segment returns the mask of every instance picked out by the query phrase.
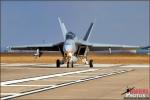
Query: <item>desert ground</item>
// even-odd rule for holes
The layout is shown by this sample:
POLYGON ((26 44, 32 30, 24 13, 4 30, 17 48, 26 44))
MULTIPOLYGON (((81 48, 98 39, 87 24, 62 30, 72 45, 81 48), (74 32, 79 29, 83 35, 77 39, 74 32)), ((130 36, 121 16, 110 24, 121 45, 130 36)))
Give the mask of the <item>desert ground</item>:
MULTIPOLYGON (((146 55, 138 54, 139 55, 133 54, 101 54, 92 52, 88 54, 88 59, 93 59, 94 63, 98 63, 115 64, 121 64, 119 63, 124 64, 149 64, 150 59, 150 55, 146 55)), ((41 57, 37 57, 33 56, 33 53, 2 53, 1 56, 1 62, 4 63, 55 63, 57 59, 62 59, 62 57, 60 53, 55 52, 53 53, 46 53, 42 54, 42 56, 41 57)), ((81 63, 80 61, 79 63, 81 63)))

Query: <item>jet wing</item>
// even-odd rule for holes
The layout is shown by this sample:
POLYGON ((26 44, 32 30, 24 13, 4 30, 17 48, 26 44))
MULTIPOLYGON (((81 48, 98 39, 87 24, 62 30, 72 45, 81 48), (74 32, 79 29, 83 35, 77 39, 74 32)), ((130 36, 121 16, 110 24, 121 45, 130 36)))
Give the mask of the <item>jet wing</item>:
POLYGON ((80 41, 80 43, 78 44, 88 46, 90 51, 97 51, 110 50, 108 49, 115 50, 125 50, 123 49, 128 50, 140 48, 140 46, 134 46, 126 45, 122 45, 108 44, 101 44, 95 43, 91 43, 84 41, 80 41))
POLYGON ((138 46, 133 46, 125 45, 121 45, 107 44, 91 44, 90 49, 90 51, 94 51, 107 50, 111 49, 112 50, 121 50, 126 49, 124 50, 132 49, 136 49, 140 47, 138 46))
POLYGON ((60 43, 52 44, 46 44, 32 45, 26 45, 18 46, 14 46, 10 47, 10 50, 13 51, 33 51, 38 49, 39 50, 42 52, 43 51, 59 51, 61 47, 62 45, 63 47, 63 42, 58 42, 60 43))

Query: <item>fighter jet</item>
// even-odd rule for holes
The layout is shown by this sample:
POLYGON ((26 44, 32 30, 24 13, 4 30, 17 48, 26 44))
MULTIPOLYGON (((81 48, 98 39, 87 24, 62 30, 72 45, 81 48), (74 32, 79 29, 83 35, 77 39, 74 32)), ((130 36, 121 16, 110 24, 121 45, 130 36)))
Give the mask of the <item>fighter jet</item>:
POLYGON ((78 62, 80 59, 84 64, 88 64, 90 66, 88 67, 93 67, 93 61, 91 58, 90 61, 87 57, 87 53, 90 51, 94 51, 107 50, 111 53, 111 50, 128 49, 134 48, 138 48, 138 46, 119 45, 105 44, 91 43, 88 41, 92 32, 92 31, 94 24, 93 22, 91 23, 83 39, 78 39, 76 35, 72 32, 67 30, 66 26, 65 25, 58 16, 58 19, 64 39, 62 42, 51 44, 33 45, 14 46, 10 47, 10 50, 13 51, 19 50, 20 51, 27 51, 31 50, 32 51, 36 51, 35 56, 40 56, 42 52, 47 51, 60 51, 62 55, 62 59, 57 59, 56 62, 56 67, 58 67, 58 68, 63 64, 67 63, 67 67, 74 67, 74 64, 78 62))

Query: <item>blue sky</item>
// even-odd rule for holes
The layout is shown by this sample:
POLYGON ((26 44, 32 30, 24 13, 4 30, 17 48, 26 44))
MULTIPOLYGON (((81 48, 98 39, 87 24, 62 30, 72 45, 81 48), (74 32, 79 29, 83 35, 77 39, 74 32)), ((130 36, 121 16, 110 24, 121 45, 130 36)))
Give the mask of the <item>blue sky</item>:
POLYGON ((22 2, 16 1, 3 1, 1 4, 1 45, 3 48, 7 46, 18 45, 36 44, 49 43, 53 43, 64 40, 63 38, 58 21, 58 15, 62 19, 65 24, 67 29, 75 33, 79 38, 83 38, 83 37, 89 26, 90 22, 95 21, 95 25, 92 32, 91 36, 89 40, 91 42, 111 44, 118 44, 137 45, 144 46, 148 45, 149 40, 148 35, 149 37, 149 5, 148 1, 69 1, 20 1, 22 2))

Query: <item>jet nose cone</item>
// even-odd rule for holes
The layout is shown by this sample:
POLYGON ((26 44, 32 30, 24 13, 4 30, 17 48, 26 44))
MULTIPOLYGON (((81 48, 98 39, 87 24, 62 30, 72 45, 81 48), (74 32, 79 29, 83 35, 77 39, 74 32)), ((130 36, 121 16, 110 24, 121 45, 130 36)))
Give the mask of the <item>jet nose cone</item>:
POLYGON ((66 52, 70 52, 73 51, 72 46, 70 45, 65 45, 64 48, 65 53, 66 52))

